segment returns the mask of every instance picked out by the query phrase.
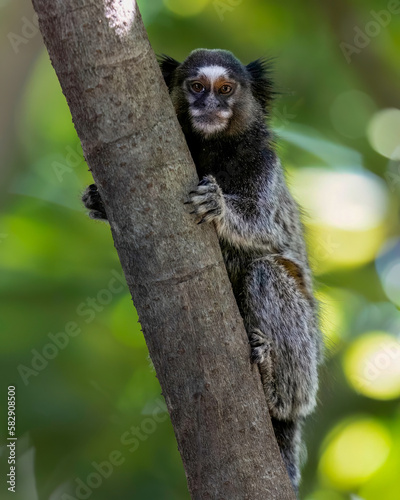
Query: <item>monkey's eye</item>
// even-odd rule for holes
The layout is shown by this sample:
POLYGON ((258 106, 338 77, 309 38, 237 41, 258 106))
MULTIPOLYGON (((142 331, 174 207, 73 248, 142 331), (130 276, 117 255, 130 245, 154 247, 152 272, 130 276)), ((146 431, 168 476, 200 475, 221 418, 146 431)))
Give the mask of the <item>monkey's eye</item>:
POLYGON ((204 90, 204 86, 199 82, 194 82, 191 86, 192 90, 193 90, 198 93, 202 92, 204 90))
POLYGON ((220 93, 223 94, 228 94, 232 92, 232 86, 228 85, 223 85, 219 90, 220 93))

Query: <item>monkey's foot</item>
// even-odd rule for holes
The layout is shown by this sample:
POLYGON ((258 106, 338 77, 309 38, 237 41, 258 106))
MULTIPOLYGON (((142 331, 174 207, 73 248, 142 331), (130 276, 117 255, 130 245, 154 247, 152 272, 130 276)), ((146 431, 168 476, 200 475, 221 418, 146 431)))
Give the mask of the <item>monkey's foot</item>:
POLYGON ((93 219, 107 220, 107 217, 104 206, 96 185, 92 183, 85 191, 82 197, 82 200, 86 208, 90 210, 89 216, 93 219))
POLYGON ((205 222, 209 222, 222 216, 224 211, 225 203, 222 192, 214 177, 210 176, 206 176, 200 181, 196 189, 189 193, 190 199, 184 203, 187 204, 192 204, 193 209, 190 213, 196 215, 198 224, 205 222))
POLYGON ((264 362, 267 358, 269 354, 270 350, 270 342, 264 334, 258 329, 252 329, 249 335, 249 340, 251 347, 251 362, 255 364, 259 364, 264 362))

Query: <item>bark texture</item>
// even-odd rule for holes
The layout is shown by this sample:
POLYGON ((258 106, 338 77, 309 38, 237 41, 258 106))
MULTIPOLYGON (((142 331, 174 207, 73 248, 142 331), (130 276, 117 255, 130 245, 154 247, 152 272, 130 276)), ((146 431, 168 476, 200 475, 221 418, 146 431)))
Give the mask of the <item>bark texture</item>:
POLYGON ((267 410, 258 369, 250 365, 248 340, 234 298, 213 227, 205 225, 197 226, 184 203, 187 194, 198 182, 197 175, 135 2, 124 0, 33 0, 47 48, 69 106, 86 158, 103 199, 116 246, 171 417, 193 499, 243 500, 294 499, 294 494, 279 454, 267 410))

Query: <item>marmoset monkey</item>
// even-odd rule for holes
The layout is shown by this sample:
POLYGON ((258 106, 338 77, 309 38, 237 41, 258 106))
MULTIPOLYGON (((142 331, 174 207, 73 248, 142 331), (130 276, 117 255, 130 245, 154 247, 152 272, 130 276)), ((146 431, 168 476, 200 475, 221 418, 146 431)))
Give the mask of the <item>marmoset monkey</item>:
MULTIPOLYGON (((266 123, 269 107, 274 95, 268 64, 260 60, 244 65, 228 51, 197 49, 182 63, 164 55, 160 61, 161 69, 200 178, 197 188, 189 194, 189 202, 198 223, 212 222, 216 228, 226 266, 251 345, 251 361, 259 365, 268 406, 279 447, 293 485, 297 491, 300 478, 299 467, 299 451, 303 419, 315 408, 322 343, 317 320, 317 305, 313 295, 312 281, 298 208, 286 186, 282 167, 273 147, 273 137, 266 123)), ((92 185, 84 192, 83 201, 93 218, 106 219, 106 214, 96 186, 92 185)))

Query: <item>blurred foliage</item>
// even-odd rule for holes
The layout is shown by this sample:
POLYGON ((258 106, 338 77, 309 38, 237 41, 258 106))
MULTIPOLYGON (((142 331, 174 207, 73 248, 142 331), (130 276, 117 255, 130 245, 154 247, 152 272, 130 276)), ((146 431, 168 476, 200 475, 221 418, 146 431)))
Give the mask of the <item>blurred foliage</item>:
MULTIPOLYGON (((234 0, 140 0, 139 4, 154 50, 182 60, 193 49, 200 47, 231 49, 244 63, 262 56, 275 56, 275 82, 280 93, 271 116, 290 187, 304 209, 311 260, 315 271, 317 293, 321 303, 321 322, 327 342, 326 362, 321 374, 320 403, 305 429, 307 446, 301 495, 305 500, 400 500, 398 477, 400 466, 400 314, 400 244, 398 219, 400 182, 400 64, 400 9, 396 2, 355 0, 294 2, 234 0)), ((121 271, 108 226, 88 220, 80 203, 80 193, 91 181, 64 97, 34 26, 26 27, 34 14, 28 0, 19 3, 1 0, 0 52, 4 57, 1 126, 3 133, 0 233, 1 380, 4 399, 7 385, 17 386, 19 456, 18 500, 74 498, 125 498, 176 500, 188 499, 185 475, 159 387, 121 271), (16 45, 14 34, 25 40, 16 45)), ((1 468, 5 467, 6 453, 2 447, 1 468)), ((6 443, 4 423, 1 427, 3 447, 6 443)), ((3 408, 0 422, 6 422, 3 408)))

